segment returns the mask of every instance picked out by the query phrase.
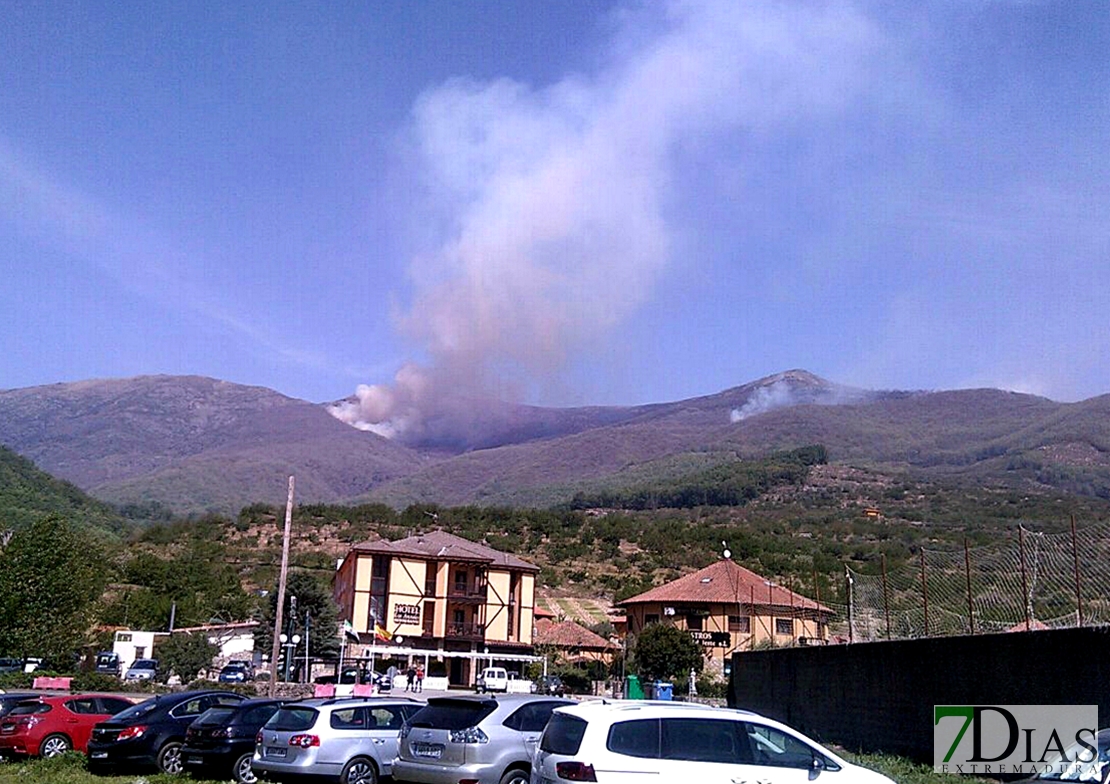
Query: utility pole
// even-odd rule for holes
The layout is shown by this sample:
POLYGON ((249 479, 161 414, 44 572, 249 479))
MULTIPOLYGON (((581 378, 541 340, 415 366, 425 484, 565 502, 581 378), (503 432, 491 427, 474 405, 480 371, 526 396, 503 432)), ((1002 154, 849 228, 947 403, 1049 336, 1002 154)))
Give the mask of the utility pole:
POLYGON ((282 627, 288 565, 293 502, 295 483, 295 477, 291 475, 288 482, 288 490, 284 530, 282 556, 276 610, 274 624, 270 671, 269 696, 274 697, 276 693, 277 664, 281 642, 280 637, 282 627))

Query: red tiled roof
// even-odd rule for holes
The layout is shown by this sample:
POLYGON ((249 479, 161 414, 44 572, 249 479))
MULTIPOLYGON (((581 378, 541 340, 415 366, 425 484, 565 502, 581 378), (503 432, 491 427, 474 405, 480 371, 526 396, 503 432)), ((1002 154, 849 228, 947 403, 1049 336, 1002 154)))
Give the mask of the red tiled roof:
POLYGON ((722 604, 738 603, 812 609, 832 613, 830 609, 810 599, 771 582, 752 571, 728 559, 723 559, 700 570, 617 603, 623 606, 647 603, 722 604))
POLYGON ((353 545, 351 549, 358 552, 399 556, 413 556, 430 560, 443 560, 476 562, 503 567, 538 572, 538 567, 515 556, 440 530, 424 534, 420 534, 396 541, 383 540, 369 541, 353 545))
POLYGON ((572 621, 555 622, 544 619, 536 619, 534 641, 535 645, 549 645, 560 648, 575 648, 589 650, 606 650, 615 647, 610 641, 572 621))
POLYGON ((1032 622, 1023 621, 1013 626, 1010 627, 1005 631, 1010 632, 1015 632, 1037 630, 1045 630, 1050 628, 1048 625, 1036 619, 1032 619, 1032 622))

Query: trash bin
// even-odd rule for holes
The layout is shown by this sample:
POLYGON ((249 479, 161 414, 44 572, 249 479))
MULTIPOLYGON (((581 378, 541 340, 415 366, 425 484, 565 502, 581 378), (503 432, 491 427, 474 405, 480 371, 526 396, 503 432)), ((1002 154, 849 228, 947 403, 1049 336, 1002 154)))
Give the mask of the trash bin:
POLYGON ((625 684, 625 698, 631 700, 644 700, 644 691, 637 675, 626 675, 625 684))
POLYGON ((657 681, 654 684, 654 700, 671 701, 673 696, 673 684, 669 682, 657 681))

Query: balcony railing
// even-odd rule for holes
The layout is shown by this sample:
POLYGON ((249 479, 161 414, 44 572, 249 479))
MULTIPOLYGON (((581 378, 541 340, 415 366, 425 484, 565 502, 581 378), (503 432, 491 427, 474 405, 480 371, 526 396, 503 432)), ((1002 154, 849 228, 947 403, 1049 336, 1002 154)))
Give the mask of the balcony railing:
POLYGON ((479 601, 484 602, 487 598, 487 589, 485 585, 468 585, 453 584, 448 588, 448 600, 467 601, 479 601))
POLYGON ((456 639, 480 639, 484 638, 485 628, 485 624, 473 623, 448 623, 446 629, 446 637, 456 639))

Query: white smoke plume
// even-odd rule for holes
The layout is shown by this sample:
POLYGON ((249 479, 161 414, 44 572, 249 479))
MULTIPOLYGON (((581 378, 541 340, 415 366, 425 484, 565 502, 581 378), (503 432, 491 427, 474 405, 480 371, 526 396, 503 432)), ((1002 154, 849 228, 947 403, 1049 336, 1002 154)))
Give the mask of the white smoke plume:
POLYGON ((793 405, 799 401, 791 386, 785 382, 776 382, 770 385, 758 388, 743 405, 730 411, 730 421, 734 423, 775 409, 793 405))
POLYGON ((738 130, 763 134, 781 123, 804 122, 807 115, 844 109, 875 33, 849 6, 711 1, 651 3, 627 13, 606 65, 591 75, 573 75, 538 89, 507 79, 485 82, 457 79, 425 93, 415 105, 413 131, 422 181, 429 184, 429 199, 446 212, 446 233, 435 252, 412 262, 413 297, 398 321, 403 332, 422 346, 427 361, 402 367, 391 385, 360 386, 354 400, 336 406, 332 412, 348 423, 393 437, 433 438, 431 420, 446 421, 450 400, 511 396, 513 384, 536 383, 563 367, 568 356, 644 304, 670 258, 674 214, 690 208, 674 191, 676 149, 705 149, 738 130))

